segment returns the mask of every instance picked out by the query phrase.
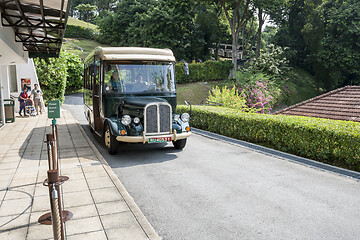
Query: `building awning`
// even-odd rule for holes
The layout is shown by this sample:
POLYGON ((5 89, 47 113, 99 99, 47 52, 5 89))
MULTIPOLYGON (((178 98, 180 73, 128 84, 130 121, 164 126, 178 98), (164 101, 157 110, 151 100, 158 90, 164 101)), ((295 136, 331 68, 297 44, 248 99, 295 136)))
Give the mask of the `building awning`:
POLYGON ((25 51, 28 51, 30 58, 39 57, 59 57, 61 46, 64 35, 66 23, 68 15, 69 5, 69 0, 0 0, 1 19, 3 27, 11 27, 15 34, 15 41, 23 44, 25 51))

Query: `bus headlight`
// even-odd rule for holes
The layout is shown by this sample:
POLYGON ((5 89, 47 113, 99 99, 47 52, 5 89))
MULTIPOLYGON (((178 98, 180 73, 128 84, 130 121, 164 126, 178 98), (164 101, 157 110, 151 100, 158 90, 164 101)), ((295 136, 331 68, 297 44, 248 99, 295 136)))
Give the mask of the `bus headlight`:
POLYGON ((135 124, 139 124, 140 123, 140 119, 137 117, 136 116, 133 120, 135 124))
POLYGON ((126 126, 129 126, 131 123, 131 117, 128 115, 124 115, 121 120, 121 123, 126 126))
POLYGON ((188 122, 190 119, 190 115, 187 113, 183 113, 183 115, 182 113, 180 117, 183 122, 188 122))

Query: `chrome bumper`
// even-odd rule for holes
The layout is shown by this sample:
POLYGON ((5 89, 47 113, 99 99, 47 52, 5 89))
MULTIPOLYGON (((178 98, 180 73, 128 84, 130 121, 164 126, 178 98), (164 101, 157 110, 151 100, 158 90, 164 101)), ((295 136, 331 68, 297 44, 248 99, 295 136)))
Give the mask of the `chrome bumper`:
POLYGON ((169 137, 171 137, 171 140, 174 141, 184 139, 189 137, 192 133, 190 132, 176 133, 176 131, 175 130, 172 134, 154 135, 148 136, 142 135, 144 136, 118 136, 117 135, 116 140, 121 142, 136 143, 148 143, 150 138, 169 137))

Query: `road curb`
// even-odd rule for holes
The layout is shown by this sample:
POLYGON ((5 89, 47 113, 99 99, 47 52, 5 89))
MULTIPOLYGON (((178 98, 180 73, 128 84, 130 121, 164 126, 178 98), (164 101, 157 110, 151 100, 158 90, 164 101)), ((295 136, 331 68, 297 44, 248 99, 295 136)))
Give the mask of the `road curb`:
POLYGON ((128 192, 106 161, 93 143, 84 130, 78 121, 74 118, 75 121, 82 133, 88 143, 95 153, 98 158, 101 162, 104 168, 114 184, 124 199, 130 210, 145 233, 150 240, 160 240, 162 239, 156 232, 145 217, 128 192))

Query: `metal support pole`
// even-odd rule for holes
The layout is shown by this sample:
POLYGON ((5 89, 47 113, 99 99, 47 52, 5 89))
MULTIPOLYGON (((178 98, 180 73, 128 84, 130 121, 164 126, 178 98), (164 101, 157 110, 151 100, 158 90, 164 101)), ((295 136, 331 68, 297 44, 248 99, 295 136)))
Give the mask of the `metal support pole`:
POLYGON ((48 162, 49 170, 54 170, 53 159, 54 155, 53 157, 53 144, 51 144, 53 141, 53 135, 51 134, 46 134, 46 137, 47 141, 46 139, 48 154, 48 162))
POLYGON ((58 135, 57 126, 57 122, 55 118, 52 121, 52 132, 54 139, 56 143, 57 155, 57 160, 58 162, 59 148, 58 135))
MULTIPOLYGON (((54 160, 53 160, 56 167, 59 171, 60 174, 59 161, 59 142, 58 138, 57 123, 56 119, 54 118, 52 121, 52 132, 54 143, 54 149, 53 151, 54 155, 54 160)), ((60 180, 63 182, 67 181, 70 178, 66 176, 59 176, 60 180)))
POLYGON ((51 209, 51 215, 53 230, 54 239, 57 240, 63 240, 65 239, 64 232, 64 228, 62 219, 63 219, 62 215, 61 202, 61 197, 59 185, 59 178, 58 171, 56 170, 50 170, 46 173, 48 173, 48 181, 51 209))
POLYGON ((49 166, 48 177, 42 184, 49 187, 50 200, 51 208, 51 212, 43 215, 38 219, 39 223, 47 225, 53 225, 54 237, 55 240, 64 240, 64 230, 63 223, 71 219, 73 215, 70 211, 62 211, 61 206, 61 194, 59 185, 70 178, 63 176, 59 176, 59 169, 57 149, 54 138, 54 134, 46 134, 48 154, 48 162, 49 166))

